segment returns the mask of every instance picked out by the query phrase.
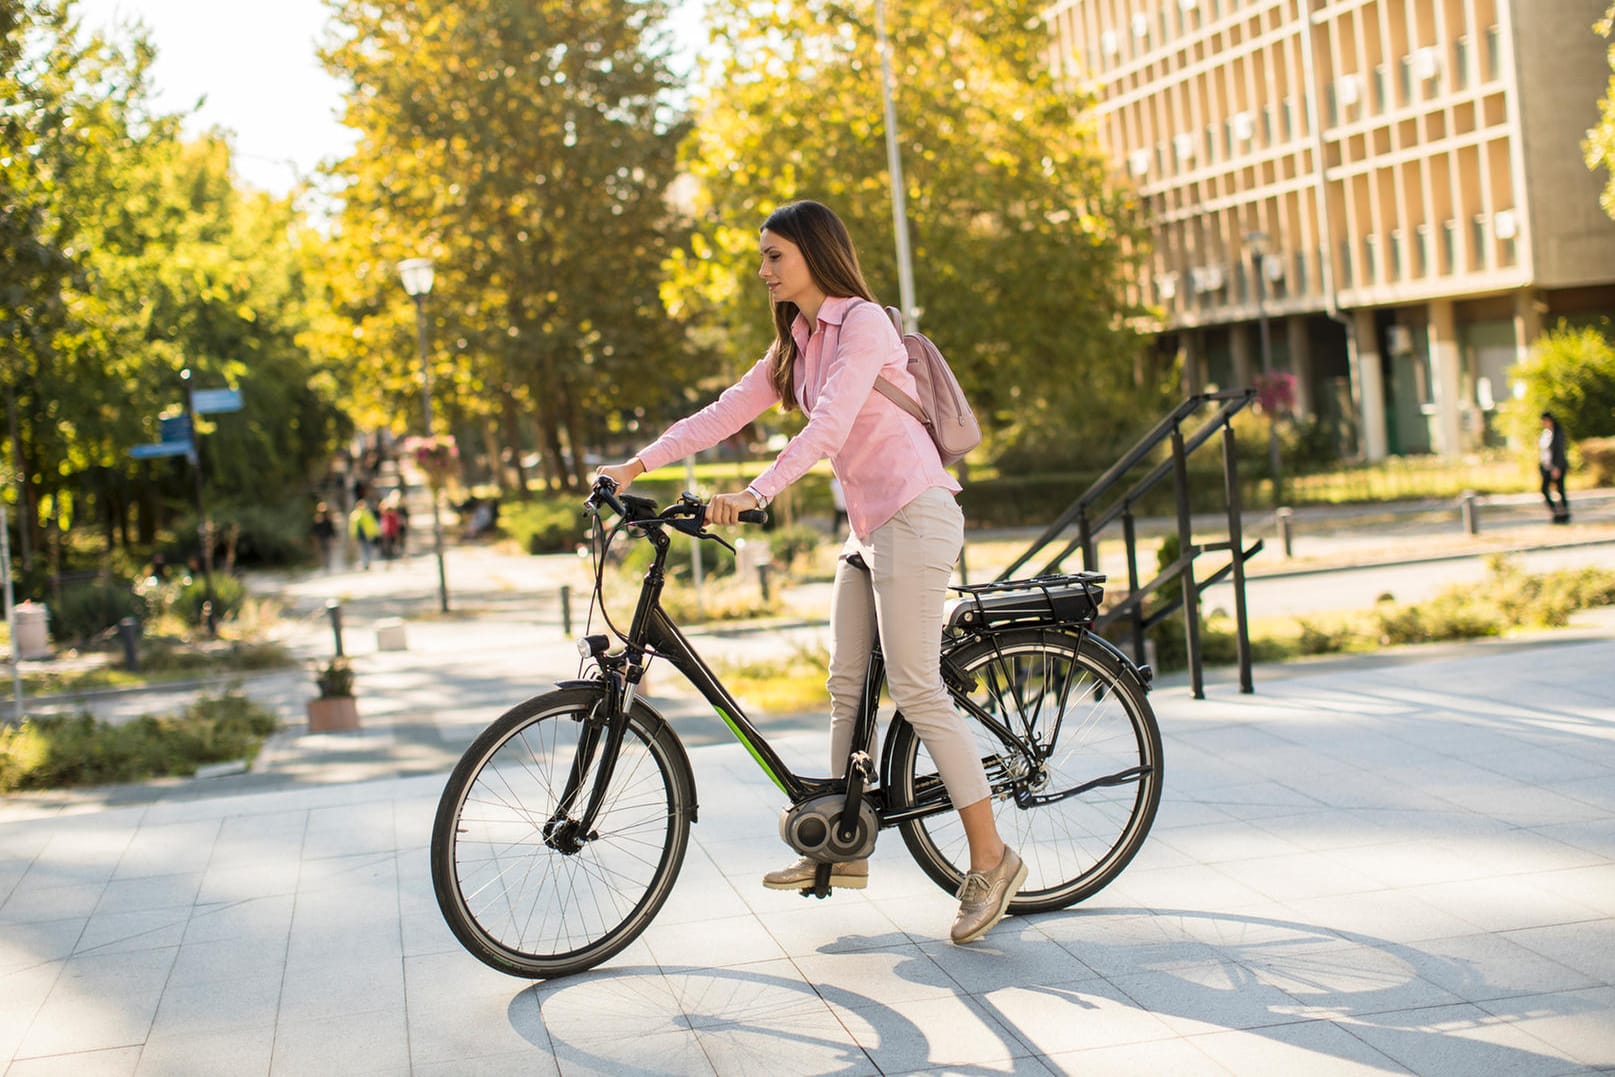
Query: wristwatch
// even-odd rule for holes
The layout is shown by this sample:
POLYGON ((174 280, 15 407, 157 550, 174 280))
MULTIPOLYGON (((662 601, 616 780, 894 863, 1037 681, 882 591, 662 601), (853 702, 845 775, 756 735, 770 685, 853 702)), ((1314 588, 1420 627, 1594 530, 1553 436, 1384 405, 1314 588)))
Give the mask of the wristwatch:
POLYGON ((748 485, 745 489, 745 492, 750 493, 756 501, 756 509, 761 510, 766 509, 772 500, 764 495, 753 486, 748 485))

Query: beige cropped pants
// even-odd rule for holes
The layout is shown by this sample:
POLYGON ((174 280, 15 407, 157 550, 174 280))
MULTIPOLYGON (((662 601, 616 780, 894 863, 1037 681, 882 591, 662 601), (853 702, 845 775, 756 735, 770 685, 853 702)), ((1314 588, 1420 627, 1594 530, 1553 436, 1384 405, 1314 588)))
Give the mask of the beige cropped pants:
POLYGON ((990 791, 974 736, 952 704, 940 673, 939 652, 947 587, 963 544, 963 516, 951 492, 936 486, 921 493, 863 542, 851 535, 838 563, 831 603, 832 634, 828 684, 831 700, 830 773, 841 777, 849 753, 870 652, 878 633, 891 700, 920 736, 937 767, 955 809, 986 799, 990 791), (854 553, 861 557, 868 571, 847 563, 854 553))

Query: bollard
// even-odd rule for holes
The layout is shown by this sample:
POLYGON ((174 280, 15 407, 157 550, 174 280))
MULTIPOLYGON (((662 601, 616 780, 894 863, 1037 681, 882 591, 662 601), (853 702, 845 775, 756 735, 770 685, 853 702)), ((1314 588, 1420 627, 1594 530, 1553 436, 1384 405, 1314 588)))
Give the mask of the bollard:
POLYGON ((762 601, 766 604, 770 599, 770 586, 771 564, 765 562, 757 566, 758 577, 762 601))
POLYGON ((570 585, 561 585, 559 595, 560 609, 564 636, 570 638, 572 634, 571 591, 570 585))
POLYGON ((125 670, 137 671, 139 667, 138 642, 140 637, 140 623, 132 617, 123 617, 117 624, 118 635, 123 649, 125 670))
POLYGON ((334 637, 335 657, 344 657, 342 634, 341 604, 335 599, 329 599, 326 604, 326 611, 329 617, 334 637))
POLYGON ((1460 517, 1466 534, 1473 536, 1478 534, 1478 500, 1476 492, 1471 490, 1465 490, 1460 496, 1460 517))
POLYGON ((1292 532, 1293 510, 1287 507, 1279 507, 1275 513, 1283 555, 1286 560, 1293 556, 1293 536, 1292 532))

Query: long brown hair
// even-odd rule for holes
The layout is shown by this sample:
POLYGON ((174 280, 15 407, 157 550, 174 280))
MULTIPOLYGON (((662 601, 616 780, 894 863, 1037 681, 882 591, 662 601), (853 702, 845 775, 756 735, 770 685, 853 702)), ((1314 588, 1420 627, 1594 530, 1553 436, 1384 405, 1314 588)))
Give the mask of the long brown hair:
MULTIPOLYGON (((854 244, 845 225, 834 212, 822 204, 811 200, 800 200, 778 207, 765 221, 760 231, 769 231, 789 241, 800 249, 815 285, 828 297, 855 297, 874 301, 862 273, 854 244)), ((800 311, 795 303, 782 301, 772 304, 776 334, 769 377, 786 412, 797 406, 794 389, 794 368, 798 354, 791 328, 800 311)))

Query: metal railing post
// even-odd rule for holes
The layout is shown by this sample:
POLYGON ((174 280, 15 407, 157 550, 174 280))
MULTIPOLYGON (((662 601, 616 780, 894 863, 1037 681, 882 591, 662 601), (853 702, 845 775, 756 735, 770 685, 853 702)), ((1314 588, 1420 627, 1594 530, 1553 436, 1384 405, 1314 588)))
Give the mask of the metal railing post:
POLYGON ((1185 646, 1193 698, 1204 699, 1204 694, 1199 635, 1198 592, 1194 577, 1193 537, 1189 498, 1185 444, 1181 429, 1175 426, 1171 435, 1173 471, 1177 510, 1181 589, 1185 621, 1185 646))
POLYGON ((1223 460, 1236 624, 1236 645, 1241 693, 1253 693, 1252 660, 1246 604, 1241 494, 1237 474, 1237 447, 1233 428, 1230 424, 1223 429, 1223 460))

